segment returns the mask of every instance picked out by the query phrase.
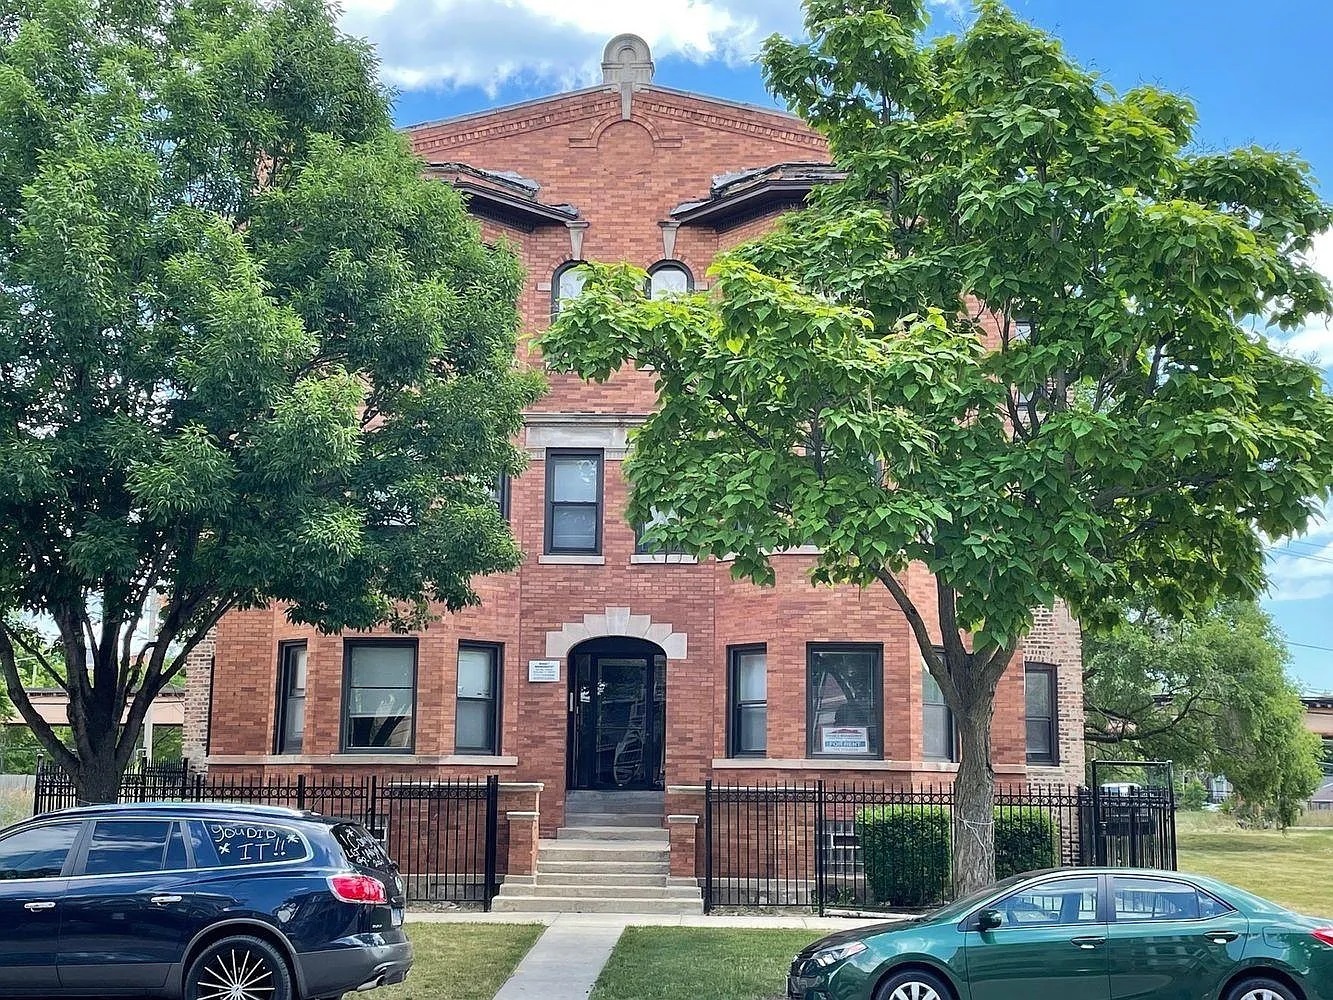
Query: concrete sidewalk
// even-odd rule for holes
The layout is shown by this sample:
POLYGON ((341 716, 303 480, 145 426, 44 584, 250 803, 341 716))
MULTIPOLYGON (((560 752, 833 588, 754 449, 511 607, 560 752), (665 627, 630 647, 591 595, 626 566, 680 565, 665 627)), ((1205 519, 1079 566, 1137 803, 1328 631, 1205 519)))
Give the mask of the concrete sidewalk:
POLYGON ((704 928, 809 929, 812 939, 825 931, 851 928, 884 921, 806 916, 720 916, 580 913, 539 913, 420 912, 407 914, 408 923, 505 924, 545 924, 546 929, 496 996, 497 1000, 586 1000, 625 928, 632 926, 656 926, 704 928))

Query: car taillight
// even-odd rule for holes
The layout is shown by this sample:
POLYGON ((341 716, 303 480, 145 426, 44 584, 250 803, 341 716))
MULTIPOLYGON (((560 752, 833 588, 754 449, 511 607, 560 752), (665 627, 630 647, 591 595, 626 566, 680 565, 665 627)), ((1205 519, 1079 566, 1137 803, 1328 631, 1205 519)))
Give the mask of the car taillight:
POLYGON ((1333 947, 1333 927, 1322 927, 1312 931, 1312 936, 1323 944, 1333 947))
POLYGON ((333 895, 342 902, 360 904, 383 904, 388 902, 384 884, 374 877, 357 874, 344 874, 329 877, 328 881, 333 895))

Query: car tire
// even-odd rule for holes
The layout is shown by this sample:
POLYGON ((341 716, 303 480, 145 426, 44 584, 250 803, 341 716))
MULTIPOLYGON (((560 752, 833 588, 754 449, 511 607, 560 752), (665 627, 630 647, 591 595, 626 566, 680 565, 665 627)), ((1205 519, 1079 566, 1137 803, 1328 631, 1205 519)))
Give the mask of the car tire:
POLYGON ((260 938, 249 936, 235 936, 222 939, 208 946, 192 962, 185 978, 184 1000, 209 1000, 219 995, 245 1000, 296 1000, 292 979, 285 957, 272 944, 260 938))
POLYGON ((1225 1000, 1297 1000, 1296 994, 1286 985, 1278 981, 1265 977, 1246 978, 1228 989, 1225 1000))
POLYGON ((937 974, 924 970, 911 969, 892 974, 880 985, 875 994, 875 1000, 953 1000, 954 995, 951 987, 937 974))

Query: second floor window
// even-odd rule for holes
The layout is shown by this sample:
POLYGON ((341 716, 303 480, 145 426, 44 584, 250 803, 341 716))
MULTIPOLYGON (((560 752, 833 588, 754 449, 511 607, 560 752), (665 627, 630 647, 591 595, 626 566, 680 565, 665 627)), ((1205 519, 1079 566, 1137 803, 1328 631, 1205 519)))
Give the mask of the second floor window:
POLYGON ((305 643, 285 643, 279 646, 279 678, 275 751, 280 754, 300 754, 303 749, 303 743, 307 674, 307 647, 305 643))
POLYGON ((694 285, 691 273, 683 264, 675 261, 665 261, 652 267, 649 272, 648 287, 649 298, 656 299, 687 293, 693 290, 694 285))
POLYGON ((939 685, 927 669, 923 667, 923 758, 928 761, 957 762, 955 729, 952 712, 947 705, 939 685))
POLYGON ((564 303, 577 297, 582 291, 586 277, 586 271, 582 268, 584 261, 570 261, 556 270, 552 283, 552 318, 558 315, 564 303))
POLYGON ((484 643, 462 643, 459 648, 458 658, 455 748, 458 753, 485 754, 499 754, 499 706, 501 649, 499 645, 484 643))
POLYGON ((668 516, 654 509, 651 520, 645 524, 635 525, 635 555, 683 555, 685 550, 678 545, 663 543, 647 537, 649 529, 666 522, 668 516))
POLYGON ((603 482, 603 452, 548 451, 546 466, 546 552, 550 554, 601 554, 603 482))
POLYGON ((345 649, 343 749, 349 751, 409 752, 413 749, 416 691, 416 641, 371 640, 367 641, 347 641, 345 649))

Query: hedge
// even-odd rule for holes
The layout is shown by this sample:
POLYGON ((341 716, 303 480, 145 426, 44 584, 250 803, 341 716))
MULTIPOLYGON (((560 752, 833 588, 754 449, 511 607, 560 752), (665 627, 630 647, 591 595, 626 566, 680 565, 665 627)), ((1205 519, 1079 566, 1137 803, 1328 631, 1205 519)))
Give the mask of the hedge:
MULTIPOLYGON (((860 811, 857 815, 857 828, 868 888, 875 903, 887 907, 920 908, 942 903, 951 896, 951 812, 944 806, 883 806, 860 811)), ((1048 812, 1036 807, 1001 808, 995 810, 996 878, 1059 865, 1060 855, 1057 826, 1048 812)))

